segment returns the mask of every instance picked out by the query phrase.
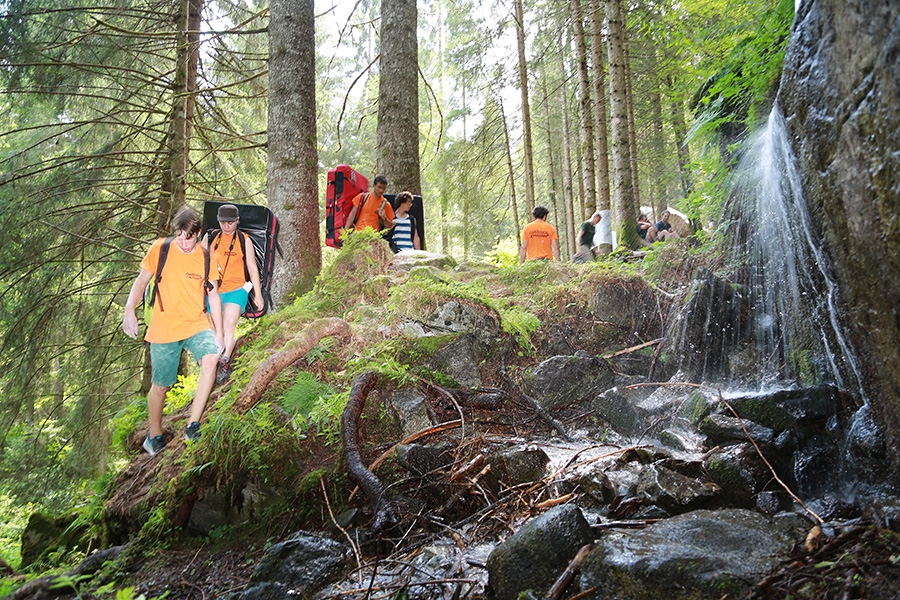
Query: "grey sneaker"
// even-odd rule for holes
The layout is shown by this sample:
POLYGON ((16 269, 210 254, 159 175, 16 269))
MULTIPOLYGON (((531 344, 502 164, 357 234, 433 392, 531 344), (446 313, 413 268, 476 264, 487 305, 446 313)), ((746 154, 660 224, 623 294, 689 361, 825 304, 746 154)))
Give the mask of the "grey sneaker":
POLYGON ((163 450, 166 444, 162 435, 158 435, 152 438, 148 435, 143 443, 142 447, 151 457, 162 450, 163 450))
POLYGON ((185 427, 184 433, 186 441, 195 442, 199 440, 201 436, 200 430, 201 426, 200 422, 194 421, 185 427))

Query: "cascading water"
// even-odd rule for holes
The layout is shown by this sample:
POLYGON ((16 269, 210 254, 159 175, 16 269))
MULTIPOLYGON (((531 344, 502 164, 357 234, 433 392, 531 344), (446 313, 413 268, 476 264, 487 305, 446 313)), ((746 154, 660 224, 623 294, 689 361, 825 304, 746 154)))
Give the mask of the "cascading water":
POLYGON ((771 112, 766 128, 757 134, 742 161, 735 189, 740 205, 741 234, 739 251, 750 260, 746 268, 750 313, 750 337, 756 341, 760 369, 759 378, 760 385, 794 382, 804 385, 829 383, 857 394, 865 400, 855 359, 839 323, 837 303, 838 290, 830 272, 829 263, 817 240, 817 229, 808 212, 798 172, 783 117, 777 105, 771 112))

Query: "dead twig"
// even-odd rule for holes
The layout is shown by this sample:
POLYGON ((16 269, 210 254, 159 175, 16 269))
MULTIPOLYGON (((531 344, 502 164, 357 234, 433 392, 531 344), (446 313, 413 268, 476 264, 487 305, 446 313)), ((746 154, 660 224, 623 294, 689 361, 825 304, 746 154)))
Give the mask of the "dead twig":
POLYGON ((548 600, 558 600, 567 586, 568 586, 578 569, 582 561, 592 548, 592 544, 586 544, 580 548, 573 559, 569 563, 567 567, 555 582, 548 592, 547 595, 548 600))
POLYGON ((666 338, 658 338, 653 340, 618 351, 614 352, 606 353, 600 356, 606 360, 607 359, 630 353, 662 342, 666 338))
POLYGON ((357 546, 349 534, 336 520, 333 513, 324 483, 324 479, 320 478, 320 485, 330 518, 335 527, 341 532, 348 541, 356 559, 359 570, 362 568, 361 558, 357 546))

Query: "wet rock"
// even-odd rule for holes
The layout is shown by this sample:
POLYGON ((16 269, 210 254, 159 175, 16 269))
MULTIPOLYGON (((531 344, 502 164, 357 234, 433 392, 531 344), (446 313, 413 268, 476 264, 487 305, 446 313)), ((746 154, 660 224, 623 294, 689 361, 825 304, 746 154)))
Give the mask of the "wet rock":
POLYGON ((709 394, 699 390, 693 390, 684 402, 679 412, 680 416, 686 419, 696 427, 705 418, 712 413, 718 401, 716 398, 712 398, 709 394))
POLYGON ((587 495, 598 504, 603 505, 610 503, 616 496, 616 489, 609 477, 598 464, 594 463, 588 468, 577 473, 576 476, 568 480, 579 490, 587 495))
POLYGON ((722 489, 723 497, 736 507, 749 508, 755 506, 757 496, 772 479, 771 473, 752 445, 747 442, 729 446, 710 455, 705 464, 706 469, 713 481, 722 489))
POLYGON ((520 529, 492 551, 487 560, 489 586, 497 600, 515 600, 524 590, 533 590, 540 594, 546 592, 579 549, 592 540, 593 534, 581 510, 572 504, 556 507, 524 524, 520 529))
POLYGON ((771 443, 774 438, 773 430, 746 419, 740 420, 734 417, 716 414, 706 417, 698 426, 699 432, 706 436, 709 446, 728 445, 747 441, 747 434, 758 443, 771 443))
POLYGON ((426 325, 437 332, 448 333, 465 333, 473 335, 483 344, 492 344, 501 333, 500 321, 498 316, 488 309, 453 300, 439 307, 426 321, 426 325))
POLYGON ((665 429, 658 434, 659 441, 664 446, 680 452, 697 453, 702 452, 706 442, 706 438, 695 431, 685 427, 678 427, 676 422, 676 426, 665 429))
POLYGON ((403 388, 398 390, 387 399, 386 407, 402 430, 403 437, 407 437, 432 425, 427 408, 424 395, 417 388, 403 388))
POLYGON ((820 385, 799 389, 781 390, 769 393, 730 398, 728 402, 743 419, 748 419, 778 432, 793 429, 801 441, 825 426, 826 422, 836 416, 839 400, 839 389, 829 385, 820 385))
POLYGON ((642 471, 637 486, 637 492, 645 497, 648 503, 656 504, 675 514, 706 506, 719 494, 720 488, 713 482, 701 480, 695 477, 684 475, 659 464, 647 465, 642 471))
POLYGON ((665 351, 677 358, 680 369, 690 381, 719 381, 728 379, 728 355, 739 341, 740 325, 746 302, 744 295, 730 283, 718 277, 707 268, 698 269, 697 275, 684 299, 682 307, 670 325, 670 336, 666 343, 665 351))
POLYGON ((416 475, 424 476, 453 464, 453 457, 448 447, 444 446, 440 447, 415 444, 408 444, 396 446, 396 456, 399 464, 416 475))
POLYGON ((248 586, 238 598, 242 600, 273 600, 292 596, 309 597, 339 577, 350 563, 351 554, 349 548, 332 540, 304 532, 298 532, 289 539, 273 546, 266 552, 250 579, 248 586))
POLYGON ((491 469, 485 479, 487 484, 495 495, 499 495, 502 487, 510 487, 521 484, 540 481, 546 473, 546 466, 550 460, 545 451, 536 447, 515 447, 499 453, 487 456, 485 460, 486 465, 490 465, 491 469))
POLYGON ((598 320, 606 322, 609 326, 630 332, 641 331, 646 325, 656 321, 659 308, 657 304, 657 295, 649 285, 641 279, 636 279, 616 281, 608 285, 599 285, 592 294, 589 303, 588 308, 598 320))
POLYGON ((763 514, 768 516, 772 516, 779 512, 785 504, 782 499, 781 495, 772 491, 765 491, 758 494, 756 500, 756 509, 763 514))
POLYGON ((872 484, 878 484, 890 479, 890 459, 887 444, 882 431, 876 423, 870 407, 866 405, 859 409, 854 415, 848 432, 847 441, 848 455, 858 480, 872 484))
POLYGON ((614 382, 614 374, 608 363, 603 359, 591 355, 583 351, 577 351, 574 356, 557 356, 549 358, 533 368, 528 377, 528 386, 530 391, 545 409, 549 410, 593 397, 612 386, 614 382))
POLYGON ((594 415, 605 421, 616 432, 624 436, 638 436, 641 432, 642 426, 640 417, 632 404, 630 397, 622 392, 618 387, 614 387, 595 397, 591 405, 594 415))
POLYGON ((794 455, 793 466, 793 475, 797 487, 796 491, 801 498, 809 498, 821 496, 843 485, 843 477, 837 468, 841 464, 838 445, 832 436, 822 434, 815 436, 797 450, 794 455))
POLYGON ((625 600, 651 600, 655 599, 680 600, 718 599, 724 596, 735 597, 788 557, 791 546, 802 534, 802 519, 769 519, 757 513, 739 508, 716 511, 699 510, 660 521, 642 530, 615 530, 600 538, 597 547, 582 561, 580 584, 582 590, 598 588, 592 597, 625 600))

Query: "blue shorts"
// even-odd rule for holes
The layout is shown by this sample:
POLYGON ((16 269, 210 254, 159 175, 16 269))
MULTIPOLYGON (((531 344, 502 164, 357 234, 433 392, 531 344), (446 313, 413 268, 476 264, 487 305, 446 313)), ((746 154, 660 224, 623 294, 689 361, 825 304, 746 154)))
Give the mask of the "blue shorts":
POLYGON ((183 347, 187 349, 198 363, 204 357, 210 354, 219 355, 214 336, 212 330, 204 330, 185 340, 160 344, 150 343, 150 352, 152 373, 151 380, 152 384, 162 387, 171 387, 177 380, 177 374, 183 347))
MULTIPOLYGON (((231 291, 219 294, 220 300, 223 306, 223 308, 226 303, 238 305, 243 313, 247 304, 249 296, 249 292, 242 287, 231 291)), ((207 300, 207 313, 210 309, 208 299, 207 300)))

